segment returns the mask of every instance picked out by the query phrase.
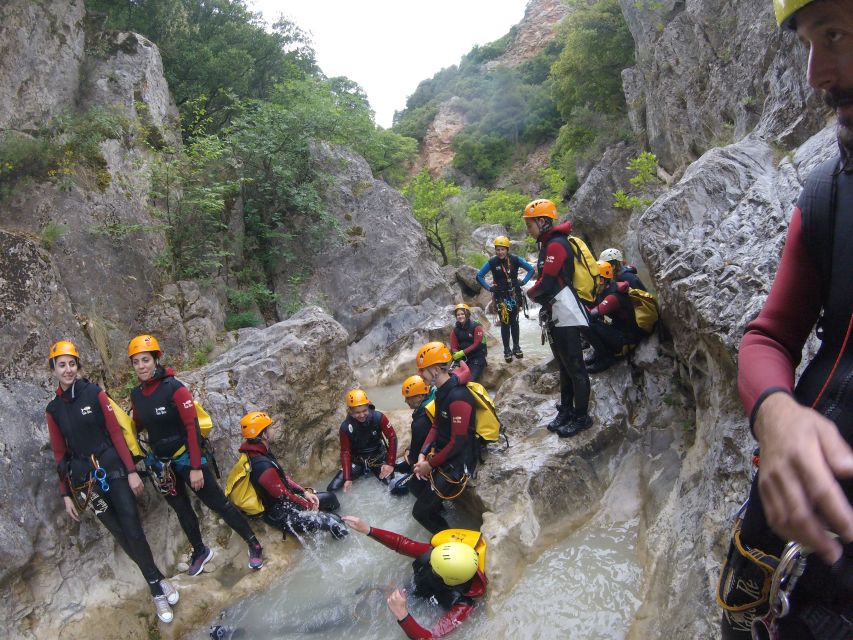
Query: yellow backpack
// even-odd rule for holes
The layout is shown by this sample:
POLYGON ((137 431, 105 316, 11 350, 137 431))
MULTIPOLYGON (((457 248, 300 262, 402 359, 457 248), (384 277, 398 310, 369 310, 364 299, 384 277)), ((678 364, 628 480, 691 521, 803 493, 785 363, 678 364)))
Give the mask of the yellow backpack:
POLYGON ((629 288, 628 295, 634 308, 635 318, 638 327, 646 333, 651 334, 659 318, 659 311, 656 299, 648 292, 641 289, 629 288))
MULTIPOLYGON (((487 390, 480 384, 476 382, 469 382, 465 385, 475 399, 475 431, 478 437, 487 442, 497 442, 503 433, 508 448, 509 444, 501 422, 497 415, 494 403, 487 390)), ((435 401, 434 399, 426 405, 425 410, 430 419, 434 421, 435 413, 435 401)))
POLYGON ((450 542, 461 542, 475 549, 478 555, 478 564, 479 570, 485 574, 485 565, 487 544, 480 531, 461 529, 446 529, 435 534, 431 540, 431 545, 434 547, 450 542))
POLYGON ((582 300, 593 303, 600 274, 598 264, 585 242, 576 236, 568 236, 568 241, 572 248, 574 263, 574 269, 572 279, 572 286, 582 300))
POLYGON ((145 457, 138 442, 137 433, 134 422, 131 418, 112 398, 108 396, 109 402, 112 409, 120 426, 126 443, 132 455, 136 457, 145 457))
POLYGON ((232 468, 227 478, 224 493, 234 505, 247 515, 251 516, 259 514, 266 510, 250 478, 251 470, 251 464, 246 454, 242 453, 232 468))

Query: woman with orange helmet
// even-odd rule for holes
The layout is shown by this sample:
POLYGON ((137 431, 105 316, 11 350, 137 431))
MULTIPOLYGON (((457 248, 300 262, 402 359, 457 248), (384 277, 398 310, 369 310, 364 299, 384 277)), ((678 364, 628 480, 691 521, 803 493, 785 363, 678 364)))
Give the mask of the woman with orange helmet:
POLYGON ((283 531, 299 534, 327 530, 337 539, 345 537, 349 532, 338 517, 330 513, 340 507, 335 493, 327 492, 316 493, 299 485, 285 472, 270 449, 270 445, 276 438, 275 424, 266 412, 254 411, 244 415, 240 423, 244 441, 238 450, 247 456, 251 469, 249 478, 264 506, 263 518, 268 524, 283 531))
POLYGON ((416 493, 418 489, 413 489, 413 485, 424 482, 413 477, 413 467, 417 460, 423 444, 432 426, 432 418, 427 411, 427 406, 434 397, 434 391, 431 386, 426 383, 420 375, 414 375, 407 378, 402 384, 401 390, 404 400, 412 411, 411 434, 409 447, 405 452, 402 461, 396 464, 395 471, 403 475, 395 480, 391 487, 391 493, 395 495, 402 495, 410 491, 416 493))
POLYGON ((59 486, 68 516, 79 523, 81 509, 89 507, 138 567, 148 584, 158 618, 166 624, 174 619, 171 606, 178 602, 179 594, 157 567, 141 524, 134 496, 142 493, 143 485, 106 393, 95 384, 79 376, 80 356, 75 344, 61 340, 50 347, 49 366, 58 384, 55 396, 46 408, 46 418, 51 445, 60 478, 59 486))
POLYGON ((396 432, 386 416, 372 405, 363 389, 356 388, 349 391, 346 396, 347 416, 340 426, 339 431, 341 469, 327 487, 327 491, 333 492, 342 488, 346 494, 352 484, 353 479, 371 473, 386 484, 390 483, 396 461, 397 445, 396 432))
POLYGON ((207 562, 213 558, 215 552, 204 543, 197 516, 190 501, 187 488, 191 489, 207 507, 216 513, 245 540, 248 546, 249 568, 260 569, 263 565, 262 548, 245 517, 225 496, 201 451, 197 417, 194 401, 187 387, 176 378, 173 370, 160 364, 163 352, 156 338, 149 335, 139 335, 128 344, 128 356, 140 383, 131 391, 133 419, 139 431, 147 431, 149 444, 154 455, 163 463, 171 466, 176 478, 174 495, 168 494, 163 497, 177 515, 180 524, 193 548, 187 573, 192 576, 200 574, 207 562))

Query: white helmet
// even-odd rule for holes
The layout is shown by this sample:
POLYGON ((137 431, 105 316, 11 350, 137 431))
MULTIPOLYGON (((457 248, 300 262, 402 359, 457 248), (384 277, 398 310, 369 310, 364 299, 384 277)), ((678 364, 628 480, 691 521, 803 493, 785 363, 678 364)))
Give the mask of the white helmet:
POLYGON ((607 248, 601 252, 599 257, 599 261, 605 261, 609 262, 614 261, 622 262, 623 258, 623 255, 621 251, 615 248, 607 248))

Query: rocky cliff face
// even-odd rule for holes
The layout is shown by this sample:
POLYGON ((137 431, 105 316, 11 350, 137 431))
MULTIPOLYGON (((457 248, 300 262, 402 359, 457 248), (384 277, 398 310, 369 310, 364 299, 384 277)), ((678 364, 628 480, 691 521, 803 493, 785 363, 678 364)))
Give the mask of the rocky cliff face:
POLYGON ((483 65, 485 70, 490 70, 500 66, 515 66, 533 58, 541 52, 543 45, 553 39, 555 28, 559 23, 572 10, 561 0, 530 0, 525 10, 524 17, 515 28, 515 33, 504 54, 497 58, 489 61, 483 65))
POLYGON ((428 127, 422 143, 419 157, 412 169, 412 173, 417 173, 426 168, 432 175, 439 176, 450 166, 454 155, 451 146, 454 137, 460 133, 466 125, 465 112, 460 103, 459 98, 453 98, 441 104, 435 117, 428 127))

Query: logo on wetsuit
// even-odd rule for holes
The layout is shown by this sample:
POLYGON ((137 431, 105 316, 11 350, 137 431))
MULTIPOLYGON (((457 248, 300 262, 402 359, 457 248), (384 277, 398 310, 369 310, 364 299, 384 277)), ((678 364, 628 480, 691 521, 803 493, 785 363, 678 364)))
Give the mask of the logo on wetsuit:
POLYGON ((92 410, 91 406, 86 406, 81 408, 81 415, 90 415, 92 414, 92 410))
POLYGON ((163 407, 159 407, 155 408, 155 415, 162 416, 162 415, 166 415, 167 413, 165 406, 163 407))

